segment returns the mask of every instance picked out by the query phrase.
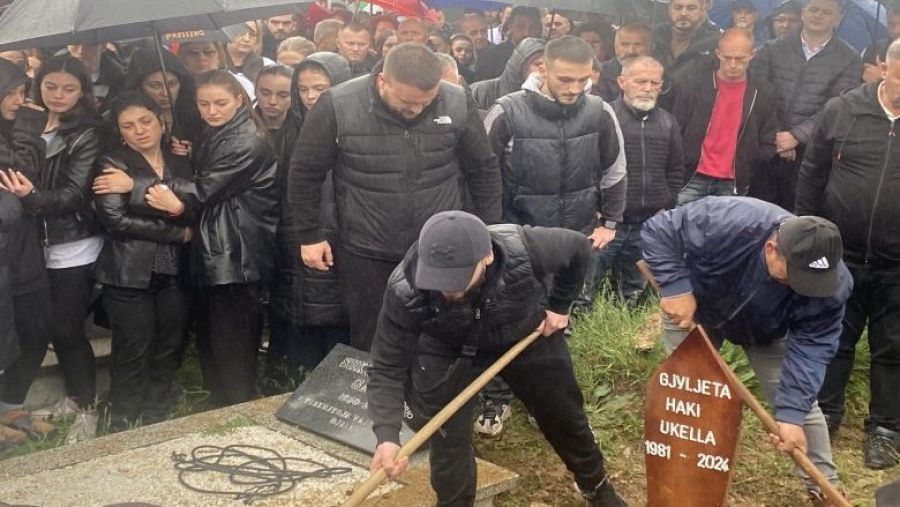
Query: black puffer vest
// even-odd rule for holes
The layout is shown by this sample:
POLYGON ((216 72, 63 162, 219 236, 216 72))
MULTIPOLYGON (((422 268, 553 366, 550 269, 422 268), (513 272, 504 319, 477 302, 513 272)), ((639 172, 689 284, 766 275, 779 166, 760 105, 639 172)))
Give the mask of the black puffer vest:
POLYGON ((348 253, 390 261, 400 261, 428 218, 441 211, 460 209, 462 205, 458 182, 460 170, 457 154, 457 147, 467 119, 466 95, 461 87, 442 83, 437 98, 411 123, 405 122, 389 112, 377 94, 373 75, 354 79, 330 90, 334 106, 340 155, 334 174, 340 244, 348 253))
POLYGON ((588 233, 595 227, 599 196, 596 185, 600 178, 601 165, 600 134, 607 126, 603 121, 606 115, 601 98, 583 95, 574 105, 564 106, 532 91, 519 91, 501 98, 496 103, 502 107, 512 131, 512 152, 504 158, 504 166, 502 171, 504 192, 504 221, 525 225, 557 227, 588 233))
POLYGON ((472 326, 479 325, 478 335, 474 341, 479 349, 498 349, 507 348, 533 332, 544 318, 544 311, 541 305, 544 288, 535 275, 521 227, 510 224, 489 226, 496 261, 488 270, 485 284, 469 304, 447 306, 436 293, 421 291, 415 288, 416 246, 411 247, 401 270, 395 270, 393 277, 404 277, 402 281, 391 280, 388 285, 394 289, 420 327, 419 350, 440 355, 457 355, 462 353, 462 346, 472 326))

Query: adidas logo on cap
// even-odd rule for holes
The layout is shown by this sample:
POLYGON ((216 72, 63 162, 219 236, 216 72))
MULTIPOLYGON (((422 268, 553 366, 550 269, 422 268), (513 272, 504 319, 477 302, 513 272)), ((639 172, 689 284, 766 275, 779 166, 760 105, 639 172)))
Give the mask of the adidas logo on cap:
POLYGON ((815 269, 829 269, 830 265, 826 257, 824 256, 816 260, 809 264, 809 267, 815 269))

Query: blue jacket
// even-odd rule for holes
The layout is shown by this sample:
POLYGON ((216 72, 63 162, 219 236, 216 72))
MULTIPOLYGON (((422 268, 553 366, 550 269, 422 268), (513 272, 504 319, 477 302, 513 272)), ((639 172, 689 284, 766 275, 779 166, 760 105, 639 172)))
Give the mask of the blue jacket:
POLYGON ((775 402, 776 420, 800 425, 809 411, 822 383, 826 367, 836 352, 841 331, 846 302, 852 290, 853 281, 842 260, 839 266, 839 290, 832 298, 811 298, 802 296, 770 277, 765 262, 763 246, 780 224, 793 216, 782 208, 766 202, 744 197, 709 197, 653 217, 644 224, 642 231, 644 257, 660 286, 662 298, 693 292, 698 308, 695 318, 715 340, 725 339, 741 345, 765 345, 786 336, 788 349, 775 402))

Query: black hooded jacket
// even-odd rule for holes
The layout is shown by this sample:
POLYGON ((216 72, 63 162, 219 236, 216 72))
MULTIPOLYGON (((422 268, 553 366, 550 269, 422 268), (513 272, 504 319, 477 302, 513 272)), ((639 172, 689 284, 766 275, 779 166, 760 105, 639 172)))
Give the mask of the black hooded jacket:
POLYGON ((470 87, 473 98, 478 108, 484 110, 489 110, 496 100, 508 94, 519 90, 527 77, 523 75, 523 66, 535 54, 543 52, 546 44, 543 40, 534 38, 524 38, 507 62, 503 72, 499 77, 474 83, 470 87))
MULTIPOLYGON (((18 199, 7 199, 8 216, 20 215, 14 228, 4 223, 0 250, 5 249, 11 270, 12 295, 25 294, 48 287, 44 263, 44 258, 38 233, 38 221, 33 215, 25 213, 18 199)), ((10 167, 19 170, 34 182, 45 162, 46 147, 41 135, 47 120, 47 113, 22 106, 16 113, 15 120, 11 121, 0 118, 0 167, 5 168, 10 167)), ((20 69, 10 62, 0 59, 0 97, 5 96, 12 88, 27 83, 27 77, 20 69)))
POLYGON ((797 214, 819 215, 834 222, 840 230, 843 240, 845 259, 855 262, 890 267, 900 266, 900 205, 897 198, 900 193, 900 143, 897 139, 897 121, 890 121, 878 100, 878 82, 862 85, 829 101, 822 112, 808 143, 798 177, 796 200, 797 214))
POLYGON ((707 20, 695 32, 687 49, 676 57, 672 52, 671 47, 672 36, 670 23, 666 23, 660 26, 654 31, 652 56, 663 64, 667 80, 675 81, 680 91, 682 83, 691 77, 696 70, 696 65, 710 58, 714 58, 714 52, 722 33, 720 29, 707 20))
MULTIPOLYGON (((175 125, 170 135, 181 140, 196 141, 203 127, 196 103, 196 86, 194 78, 188 71, 180 60, 168 51, 163 51, 163 61, 167 71, 176 75, 179 81, 180 89, 172 109, 175 125)), ((142 83, 147 76, 162 70, 157 53, 153 51, 141 50, 132 55, 123 87, 125 91, 142 92, 142 83)))
MULTIPOLYGON (((274 312, 282 319, 291 322, 293 326, 318 325, 337 325, 345 323, 347 318, 342 302, 337 273, 339 262, 328 273, 305 267, 299 257, 300 239, 295 231, 291 205, 283 205, 277 232, 276 272, 270 288, 270 311, 274 312)), ((318 52, 312 54, 297 66, 291 86, 291 108, 281 132, 283 148, 278 162, 278 177, 282 190, 282 202, 287 202, 287 180, 293 149, 296 145, 306 114, 305 107, 300 99, 298 78, 301 71, 310 68, 316 68, 323 71, 334 86, 350 79, 351 73, 348 61, 338 54, 329 52, 318 52)), ((339 249, 336 234, 336 215, 332 177, 330 171, 322 187, 322 205, 320 211, 320 221, 326 238, 335 250, 339 249)))

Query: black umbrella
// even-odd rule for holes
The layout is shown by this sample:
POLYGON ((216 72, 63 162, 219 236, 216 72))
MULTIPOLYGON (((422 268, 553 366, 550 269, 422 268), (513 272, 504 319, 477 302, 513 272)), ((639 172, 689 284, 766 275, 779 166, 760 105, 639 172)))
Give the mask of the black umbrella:
MULTIPOLYGON (((162 53, 162 34, 190 30, 219 30, 252 19, 257 19, 299 11, 300 3, 295 0, 13 0, 0 17, 0 51, 72 44, 95 44, 124 39, 153 36, 163 73, 166 69, 162 53)), ((170 102, 174 104, 170 90, 165 86, 170 102)))
POLYGON ((25 49, 35 47, 60 46, 68 44, 95 44, 103 42, 144 37, 155 37, 162 33, 177 32, 187 30, 217 30, 249 20, 297 12, 301 4, 310 3, 293 0, 15 0, 0 17, 0 50, 25 49))

